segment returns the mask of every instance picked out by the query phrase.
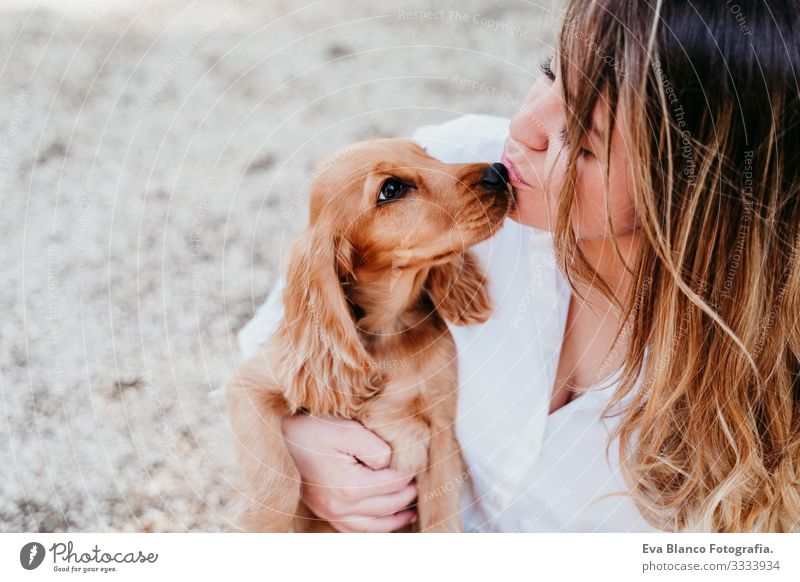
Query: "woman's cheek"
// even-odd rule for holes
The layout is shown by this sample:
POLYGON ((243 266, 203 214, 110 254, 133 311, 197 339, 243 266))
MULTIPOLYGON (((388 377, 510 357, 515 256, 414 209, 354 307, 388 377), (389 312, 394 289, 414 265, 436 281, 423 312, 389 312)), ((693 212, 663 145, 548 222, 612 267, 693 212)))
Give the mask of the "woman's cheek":
POLYGON ((612 222, 615 236, 623 236, 629 234, 638 227, 637 222, 633 191, 633 180, 627 163, 623 169, 617 165, 611 165, 608 182, 609 202, 612 222))
POLYGON ((615 236, 623 236, 630 233, 637 228, 635 208, 633 202, 632 188, 627 179, 612 170, 606 185, 606 178, 602 165, 594 158, 582 160, 583 166, 578 173, 580 177, 576 191, 577 201, 578 237, 588 239, 609 238, 612 234, 608 227, 608 215, 610 214, 615 236), (608 206, 606 202, 606 191, 608 191, 608 206))
POLYGON ((579 159, 578 177, 576 187, 577 238, 590 239, 604 238, 610 235, 607 231, 607 224, 606 220, 607 212, 605 198, 604 178, 595 159, 579 159))

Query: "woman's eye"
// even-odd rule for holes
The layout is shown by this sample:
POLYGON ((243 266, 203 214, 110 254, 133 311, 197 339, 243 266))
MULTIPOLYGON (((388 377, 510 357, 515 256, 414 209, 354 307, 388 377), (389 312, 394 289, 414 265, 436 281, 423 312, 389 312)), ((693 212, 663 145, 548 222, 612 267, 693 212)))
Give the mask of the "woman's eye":
POLYGON ((550 56, 540 63, 540 69, 545 76, 547 78, 551 81, 555 81, 555 75, 551 68, 552 61, 553 57, 550 56))
MULTIPOLYGON (((570 147, 570 144, 568 138, 567 132, 567 128, 563 127, 560 132, 560 138, 565 147, 570 147)), ((582 157, 590 157, 594 155, 590 150, 583 148, 579 148, 578 154, 582 157)))
POLYGON ((409 186, 400 180, 393 178, 388 178, 383 184, 379 193, 377 201, 379 205, 399 198, 408 190, 409 186))

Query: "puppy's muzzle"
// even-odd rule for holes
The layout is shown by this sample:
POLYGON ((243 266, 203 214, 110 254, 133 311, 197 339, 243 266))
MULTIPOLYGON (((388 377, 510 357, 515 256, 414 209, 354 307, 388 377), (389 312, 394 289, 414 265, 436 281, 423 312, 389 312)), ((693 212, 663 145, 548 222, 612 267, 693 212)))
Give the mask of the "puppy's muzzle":
POLYGON ((493 163, 485 168, 481 176, 481 186, 488 189, 496 189, 500 191, 504 191, 508 190, 509 176, 507 168, 501 163, 493 163))

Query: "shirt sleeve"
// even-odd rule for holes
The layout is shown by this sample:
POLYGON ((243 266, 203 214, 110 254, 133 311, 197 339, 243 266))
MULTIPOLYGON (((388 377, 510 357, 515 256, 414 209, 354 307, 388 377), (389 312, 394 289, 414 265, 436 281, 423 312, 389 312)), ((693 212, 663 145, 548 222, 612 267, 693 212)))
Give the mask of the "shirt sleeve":
POLYGON ((283 305, 281 296, 285 282, 284 276, 280 276, 273 287, 264 303, 258 308, 253 318, 238 332, 237 337, 240 351, 244 360, 251 358, 257 353, 261 346, 277 329, 283 316, 283 305))
POLYGON ((504 141, 508 133, 509 119, 491 115, 469 114, 439 124, 422 126, 413 133, 411 139, 420 145, 432 156, 446 163, 493 163, 500 160, 504 141))
MULTIPOLYGON (((496 162, 501 158, 503 142, 507 134, 509 122, 507 118, 489 115, 466 115, 438 124, 422 126, 413 133, 411 139, 424 148, 429 154, 446 163, 496 162)), ((257 310, 254 316, 236 335, 240 351, 245 360, 255 355, 263 344, 277 329, 283 316, 282 292, 286 280, 281 276, 276 282, 265 301, 257 310)))

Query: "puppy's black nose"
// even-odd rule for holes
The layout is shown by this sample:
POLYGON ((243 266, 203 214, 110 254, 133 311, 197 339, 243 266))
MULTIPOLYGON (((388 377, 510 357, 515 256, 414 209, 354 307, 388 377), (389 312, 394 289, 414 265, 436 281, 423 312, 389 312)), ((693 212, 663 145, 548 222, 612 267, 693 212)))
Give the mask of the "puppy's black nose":
POLYGON ((503 164, 498 162, 486 167, 481 177, 481 184, 486 187, 497 188, 506 188, 507 186, 509 177, 507 168, 503 164))

